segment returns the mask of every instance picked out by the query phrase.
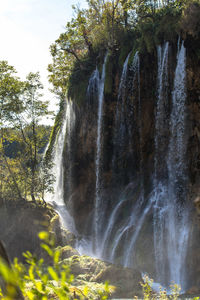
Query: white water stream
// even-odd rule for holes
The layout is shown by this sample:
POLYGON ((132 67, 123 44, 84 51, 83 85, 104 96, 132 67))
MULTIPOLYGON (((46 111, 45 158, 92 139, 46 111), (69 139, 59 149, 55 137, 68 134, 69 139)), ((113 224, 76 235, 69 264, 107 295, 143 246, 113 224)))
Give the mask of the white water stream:
POLYGON ((168 231, 168 245, 169 273, 170 281, 176 281, 184 289, 185 287, 187 274, 185 265, 189 236, 189 210, 187 206, 187 201, 186 197, 187 189, 187 163, 186 158, 187 144, 186 121, 186 97, 187 99, 186 90, 186 50, 182 42, 178 55, 174 81, 174 89, 172 95, 172 109, 170 123, 171 138, 169 144, 168 162, 169 180, 168 191, 169 189, 169 196, 168 231))
POLYGON ((186 130, 186 52, 183 43, 178 51, 177 58, 177 63, 174 80, 174 88, 172 94, 172 105, 169 128, 170 132, 170 136, 168 148, 167 163, 168 181, 160 179, 160 159, 163 159, 164 150, 162 147, 163 136, 166 128, 164 107, 166 99, 166 88, 168 85, 168 43, 166 43, 163 49, 158 48, 158 97, 156 119, 156 127, 155 144, 156 148, 155 163, 154 188, 155 199, 154 210, 154 241, 155 257, 157 276, 157 280, 166 286, 173 282, 175 282, 181 286, 184 291, 186 280, 186 272, 185 263, 187 251, 189 235, 188 216, 189 211, 186 202, 186 187, 187 177, 186 154, 187 141, 186 130))
MULTIPOLYGON (((58 132, 53 153, 53 167, 52 172, 55 177, 55 181, 53 186, 54 192, 52 195, 48 194, 44 197, 46 201, 51 203, 55 208, 59 215, 63 226, 67 228, 70 232, 76 233, 75 223, 72 217, 69 213, 64 202, 64 185, 63 178, 64 174, 63 159, 63 152, 65 141, 65 137, 67 133, 67 138, 66 140, 69 153, 71 150, 71 134, 75 119, 75 117, 71 102, 69 100, 66 104, 65 113, 62 125, 59 132, 58 132)), ((68 179, 69 181, 68 186, 71 190, 71 179, 72 177, 69 170, 70 175, 68 179)), ((71 170, 71 167, 68 168, 71 170)))
POLYGON ((101 167, 102 157, 102 131, 103 111, 104 90, 105 76, 105 71, 107 58, 107 54, 106 54, 103 65, 101 77, 98 82, 99 82, 98 91, 98 111, 97 128, 96 155, 96 159, 95 163, 96 167, 96 194, 95 198, 94 217, 94 250, 97 254, 97 252, 100 248, 99 242, 101 237, 100 236, 101 227, 102 211, 102 193, 101 195, 102 189, 101 167))

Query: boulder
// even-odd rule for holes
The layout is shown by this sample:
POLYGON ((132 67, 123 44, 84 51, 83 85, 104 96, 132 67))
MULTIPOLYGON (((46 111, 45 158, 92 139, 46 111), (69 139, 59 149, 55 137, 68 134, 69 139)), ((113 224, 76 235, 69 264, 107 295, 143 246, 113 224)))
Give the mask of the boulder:
POLYGON ((107 282, 111 285, 116 287, 115 291, 114 291, 112 296, 115 297, 128 298, 132 298, 135 296, 141 296, 141 290, 140 283, 142 279, 140 272, 136 270, 128 268, 123 268, 122 266, 116 265, 97 259, 87 256, 75 255, 66 259, 61 263, 65 263, 70 266, 71 272, 75 277, 75 281, 78 286, 81 282, 86 284, 87 282, 92 283, 103 283, 107 282))
POLYGON ((69 245, 66 246, 61 248, 60 247, 61 253, 61 260, 63 260, 70 257, 76 255, 74 256, 78 256, 80 255, 77 250, 73 248, 69 245))

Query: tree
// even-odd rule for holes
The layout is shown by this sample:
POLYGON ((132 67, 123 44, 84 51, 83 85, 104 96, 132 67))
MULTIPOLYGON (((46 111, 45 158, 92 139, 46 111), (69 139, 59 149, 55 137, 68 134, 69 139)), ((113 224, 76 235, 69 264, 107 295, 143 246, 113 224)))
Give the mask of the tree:
POLYGON ((39 152, 40 148, 43 146, 43 142, 41 134, 41 130, 39 126, 39 121, 40 123, 42 117, 48 114, 48 103, 41 100, 41 91, 43 87, 40 81, 39 73, 29 73, 25 82, 24 81, 23 102, 23 111, 20 115, 16 115, 15 123, 17 127, 21 133, 21 142, 24 147, 23 151, 24 167, 24 172, 27 177, 27 188, 31 195, 32 201, 36 202, 36 197, 40 190, 40 181, 41 181, 39 168, 41 159, 39 152))
MULTIPOLYGON (((3 60, 0 64, 0 152, 1 176, 0 180, 1 184, 0 198, 16 198, 20 199, 30 197, 35 202, 39 194, 43 193, 42 188, 48 189, 44 182, 43 174, 40 170, 41 161, 42 157, 39 150, 45 145, 43 128, 39 124, 41 118, 49 113, 47 109, 47 102, 41 101, 41 91, 43 87, 40 82, 40 78, 38 73, 30 73, 27 77, 26 81, 21 81, 16 75, 16 70, 3 60), (16 144, 14 156, 10 157, 7 152, 8 148, 6 148, 15 142, 16 144)), ((45 176, 45 180, 48 181, 47 170, 45 176)))
POLYGON ((50 49, 52 57, 53 63, 48 65, 49 76, 49 80, 53 87, 52 90, 58 97, 61 101, 65 99, 65 96, 67 91, 68 83, 68 79, 71 73, 74 60, 74 59, 70 54, 65 51, 61 50, 57 45, 57 42, 51 45, 50 49))
MULTIPOLYGON (((1 61, 0 64, 0 140, 1 166, 4 165, 8 171, 13 183, 13 187, 19 198, 21 198, 21 192, 19 187, 17 183, 15 172, 13 172, 8 160, 5 154, 4 142, 6 138, 6 132, 5 127, 10 125, 13 120, 15 115, 19 114, 22 110, 22 101, 21 97, 23 88, 23 83, 19 79, 16 75, 15 77, 16 71, 13 66, 9 66, 7 61, 1 61)), ((1 195, 3 191, 3 182, 4 178, 6 178, 2 171, 1 176, 1 195)))
POLYGON ((109 1, 99 0, 87 0, 89 9, 80 9, 79 6, 73 6, 74 16, 71 21, 66 24, 64 32, 60 34, 59 38, 52 44, 50 49, 53 61, 48 67, 49 73, 50 71, 49 79, 53 86, 53 90, 59 97, 64 98, 68 87, 68 80, 75 63, 79 66, 80 70, 85 68, 83 61, 85 57, 89 57, 94 58, 100 47, 104 49, 110 48, 113 52, 119 45, 119 40, 124 27, 128 26, 128 12, 131 7, 133 0, 124 1, 124 0, 109 1))

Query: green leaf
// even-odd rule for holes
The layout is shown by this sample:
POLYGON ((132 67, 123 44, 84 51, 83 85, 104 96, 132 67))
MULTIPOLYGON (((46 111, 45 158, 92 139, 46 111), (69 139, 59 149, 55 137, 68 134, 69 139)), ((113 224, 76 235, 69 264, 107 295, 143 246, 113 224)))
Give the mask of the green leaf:
POLYGON ((43 231, 38 234, 38 235, 40 239, 45 241, 49 240, 49 233, 45 231, 43 231))
POLYGON ((57 249, 54 254, 54 263, 57 264, 58 264, 60 256, 60 254, 61 254, 59 249, 57 249))
POLYGON ((42 293, 43 291, 43 285, 41 281, 37 281, 36 280, 35 285, 38 291, 42 293))
POLYGON ((53 256, 53 252, 51 248, 46 244, 43 244, 42 242, 41 246, 49 255, 50 256, 52 257, 53 256))
POLYGON ((30 280, 33 281, 35 281, 34 268, 34 267, 32 264, 29 268, 28 272, 30 280))
POLYGON ((51 276, 53 280, 58 281, 59 281, 59 277, 55 270, 51 267, 48 267, 48 271, 51 276))

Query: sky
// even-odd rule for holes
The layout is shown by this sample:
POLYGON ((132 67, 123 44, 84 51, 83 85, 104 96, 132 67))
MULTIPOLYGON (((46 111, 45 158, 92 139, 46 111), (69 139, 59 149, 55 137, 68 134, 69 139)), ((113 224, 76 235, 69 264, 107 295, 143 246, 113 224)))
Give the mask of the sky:
POLYGON ((0 60, 7 60, 9 64, 15 67, 21 79, 25 79, 25 76, 30 72, 35 72, 39 71, 41 76, 41 80, 45 88, 44 91, 44 98, 51 101, 50 109, 56 110, 55 103, 59 102, 48 90, 50 86, 47 77, 48 73, 47 68, 48 64, 51 63, 51 58, 49 48, 52 43, 59 37, 60 33, 64 32, 64 25, 72 18, 72 5, 79 3, 81 8, 86 7, 86 0, 12 0, 0 0, 0 60))

